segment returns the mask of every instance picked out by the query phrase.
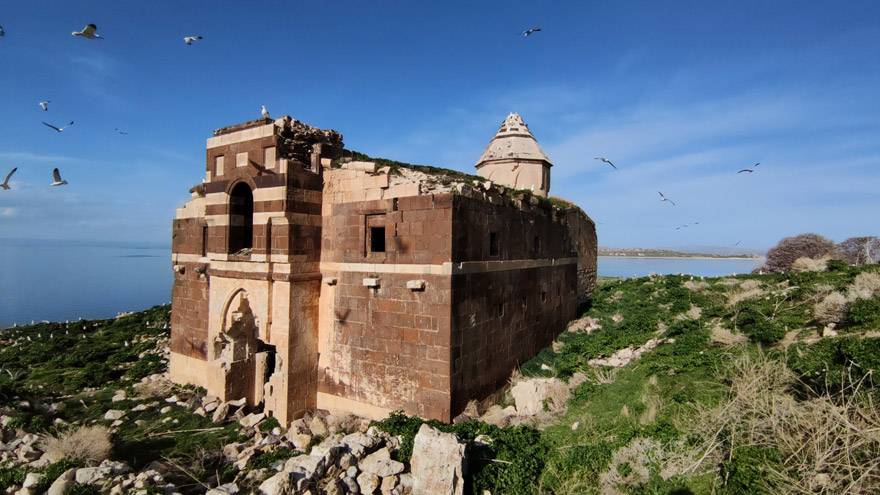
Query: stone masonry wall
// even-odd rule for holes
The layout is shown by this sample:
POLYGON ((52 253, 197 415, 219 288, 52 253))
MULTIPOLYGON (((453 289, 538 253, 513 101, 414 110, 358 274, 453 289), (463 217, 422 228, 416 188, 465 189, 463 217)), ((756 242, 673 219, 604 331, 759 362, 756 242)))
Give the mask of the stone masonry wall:
POLYGON ((550 344, 576 314, 577 300, 577 266, 568 224, 561 212, 536 206, 531 208, 489 202, 456 196, 453 217, 453 263, 463 263, 461 271, 452 275, 452 406, 453 414, 459 413, 470 399, 481 399, 504 385, 513 369, 550 344))
POLYGON ((325 171, 325 180, 321 269, 325 282, 321 289, 322 307, 319 342, 321 348, 319 394, 370 405, 385 411, 399 409, 424 417, 450 420, 450 369, 449 354, 451 290, 449 276, 440 273, 440 266, 451 259, 452 194, 396 196, 419 192, 413 185, 390 186, 387 174, 373 175, 353 170, 325 171), (370 227, 385 227, 385 253, 370 252, 370 227), (424 281, 424 289, 407 288, 408 281, 424 281), (365 287, 363 279, 378 278, 378 287, 365 287), (368 200, 364 198, 384 196, 392 198, 368 200))

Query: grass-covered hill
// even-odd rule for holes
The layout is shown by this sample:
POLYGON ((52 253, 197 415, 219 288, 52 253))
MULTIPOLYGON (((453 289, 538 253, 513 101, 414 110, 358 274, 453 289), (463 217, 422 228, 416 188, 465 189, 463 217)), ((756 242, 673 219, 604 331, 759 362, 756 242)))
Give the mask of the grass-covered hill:
MULTIPOLYGON (((704 279, 673 275, 601 281, 591 306, 553 345, 522 366, 518 381, 542 378, 563 384, 564 407, 546 403, 547 412, 530 417, 512 415, 490 424, 477 420, 435 426, 468 442, 468 487, 474 493, 512 494, 519 493, 880 493, 880 394, 874 375, 880 367, 880 267, 856 268, 831 261, 826 271, 704 279)), ((238 422, 215 424, 186 405, 205 392, 182 388, 149 391, 150 378, 164 371, 169 308, 163 306, 117 319, 21 327, 0 333, 0 419, 6 444, 29 433, 57 437, 81 424, 111 427, 109 457, 139 470, 161 466, 182 493, 203 493, 210 487, 247 477, 243 471, 268 466, 297 452, 267 447, 253 460, 234 467, 222 454, 223 445, 244 441, 238 422), (151 407, 172 393, 179 399, 166 408, 151 407), (107 419, 106 410, 129 410, 121 420, 107 419)), ((65 468, 89 460, 63 459, 37 467, 0 453, 0 490, 21 484, 29 472, 46 487, 65 468)), ((407 463, 420 419, 395 414, 377 426, 401 438, 393 458, 407 463)), ((94 486, 76 484, 77 493, 95 493, 94 486)), ((508 393, 495 409, 514 403, 508 393)))

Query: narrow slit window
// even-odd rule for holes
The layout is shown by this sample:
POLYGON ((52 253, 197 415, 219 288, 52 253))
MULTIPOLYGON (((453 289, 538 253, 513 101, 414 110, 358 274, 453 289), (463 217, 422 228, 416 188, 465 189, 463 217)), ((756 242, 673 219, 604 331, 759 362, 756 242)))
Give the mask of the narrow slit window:
POLYGON ((489 232, 489 256, 498 256, 499 252, 498 237, 498 232, 489 232))
POLYGON ((201 256, 207 256, 208 233, 208 228, 206 225, 202 227, 201 252, 201 256))
POLYGON ((536 256, 540 255, 541 247, 540 237, 538 236, 534 236, 533 243, 533 252, 534 256, 536 256))
POLYGON ((370 227, 370 240, 369 244, 371 253, 384 253, 386 249, 385 240, 385 227, 370 227))

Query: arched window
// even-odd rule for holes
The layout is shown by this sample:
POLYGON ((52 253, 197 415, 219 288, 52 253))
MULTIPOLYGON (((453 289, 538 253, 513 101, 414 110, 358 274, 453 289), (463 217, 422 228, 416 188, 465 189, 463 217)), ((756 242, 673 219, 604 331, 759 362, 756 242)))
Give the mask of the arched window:
POLYGON ((230 194, 229 211, 229 253, 233 254, 245 249, 250 249, 253 245, 253 195, 249 186, 243 182, 239 182, 232 190, 230 194))

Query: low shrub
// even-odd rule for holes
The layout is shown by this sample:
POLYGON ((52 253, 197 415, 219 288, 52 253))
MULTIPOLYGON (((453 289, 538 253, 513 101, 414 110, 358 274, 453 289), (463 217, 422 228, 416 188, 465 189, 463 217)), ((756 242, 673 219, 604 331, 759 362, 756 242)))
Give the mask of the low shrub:
POLYGON ((302 453, 289 448, 277 448, 269 452, 262 453, 251 458, 248 462, 248 470, 263 469, 269 468, 278 461, 288 459, 299 455, 302 453))
POLYGON ((846 318, 848 324, 857 327, 868 329, 880 329, 880 297, 875 297, 871 299, 858 299, 849 306, 846 318))
POLYGON ((779 470, 781 463, 780 454, 777 449, 753 445, 735 447, 727 461, 723 462, 721 468, 724 485, 724 492, 732 494, 755 494, 764 493, 768 494, 777 493, 774 489, 773 472, 779 470))
POLYGON ((826 296, 814 306, 814 316, 818 322, 827 325, 832 323, 836 324, 841 322, 846 314, 847 304, 846 296, 839 292, 832 292, 826 296))
POLYGON ((55 436, 47 437, 45 441, 45 450, 50 460, 57 462, 64 460, 85 465, 95 465, 108 458, 112 448, 110 431, 106 426, 96 425, 94 426, 81 426, 75 429, 60 433, 55 436))
MULTIPOLYGON (((802 382, 817 391, 838 390, 847 384, 880 370, 880 337, 862 338, 849 336, 824 339, 812 345, 798 344, 788 355, 788 365, 799 377, 802 382)), ((875 386, 874 380, 867 380, 866 386, 875 386)))
POLYGON ((761 307, 761 303, 748 302, 742 305, 736 316, 736 325, 742 333, 749 337, 752 342, 764 344, 772 344, 777 342, 783 338, 785 334, 785 326, 776 318, 770 317, 761 307))
POLYGON ((21 467, 5 466, 0 466, 0 490, 5 490, 12 486, 16 485, 20 486, 23 482, 27 473, 25 469, 21 467))

